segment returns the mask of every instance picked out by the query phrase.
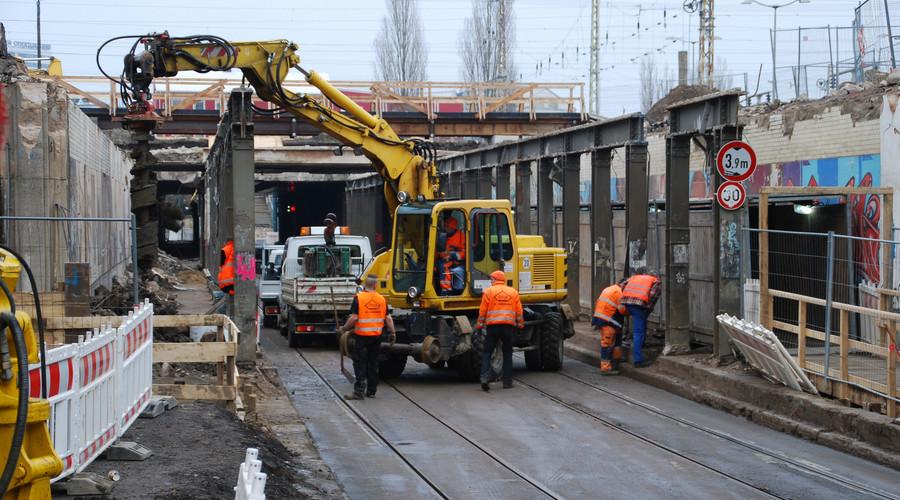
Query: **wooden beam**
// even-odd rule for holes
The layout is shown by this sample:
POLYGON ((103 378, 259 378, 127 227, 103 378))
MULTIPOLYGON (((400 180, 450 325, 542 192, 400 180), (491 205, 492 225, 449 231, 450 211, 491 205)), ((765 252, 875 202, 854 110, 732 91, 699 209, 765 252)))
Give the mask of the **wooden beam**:
POLYGON ((184 99, 167 111, 168 115, 177 110, 186 109, 199 100, 207 97, 211 97, 224 89, 224 81, 218 81, 197 93, 192 94, 188 97, 184 99))
POLYGON ((760 187, 760 195, 785 196, 831 196, 854 195, 887 195, 892 194, 894 188, 860 187, 825 187, 811 186, 789 187, 770 187, 760 187))
MULTIPOLYGON (((116 316, 93 316, 89 317, 54 317, 46 318, 47 330, 73 330, 82 329, 86 330, 109 325, 113 327, 120 326, 124 317, 116 316)), ((213 315, 154 315, 153 323, 155 328, 185 327, 196 326, 219 326, 228 318, 224 315, 215 314, 213 315)))
POLYGON ((806 344, 807 322, 807 310, 806 303, 802 301, 798 301, 798 361, 801 367, 803 366, 806 360, 806 344))
POLYGON ((760 321, 765 328, 772 330, 772 313, 773 309, 769 294, 769 249, 768 226, 768 195, 763 191, 761 191, 759 197, 758 213, 759 212, 758 223, 760 231, 758 234, 758 264, 760 285, 759 288, 760 298, 759 302, 760 312, 760 321))
MULTIPOLYGON (((890 349, 887 358, 887 394, 895 398, 899 396, 896 379, 897 379, 896 367, 897 353, 896 337, 897 335, 897 321, 892 322, 893 335, 889 342, 894 349, 890 349)), ((892 399, 888 399, 886 411, 889 418, 897 418, 897 403, 892 399)))
MULTIPOLYGON (((835 309, 864 315, 884 320, 895 321, 900 321, 900 314, 896 313, 838 302, 832 302, 832 307, 835 309)), ((810 304, 825 307, 827 301, 818 298, 787 292, 776 290, 769 290, 769 295, 796 301, 802 300, 810 304)))
POLYGON ((66 89, 71 94, 75 94, 87 100, 99 108, 104 109, 109 109, 109 105, 105 103, 91 94, 80 89, 60 78, 54 78, 52 81, 66 89))
MULTIPOLYGON (((855 350, 866 352, 879 356, 884 357, 888 355, 888 348, 856 340, 849 340, 849 347, 855 350)), ((782 330, 791 333, 799 334, 800 330, 799 326, 779 321, 773 321, 773 325, 774 329, 782 330)), ((817 340, 824 341, 825 337, 824 332, 808 328, 803 329, 805 337, 811 338, 817 340)), ((841 340, 840 336, 832 334, 830 337, 832 343, 840 344, 841 340)))
POLYGON ((419 111, 424 114, 428 115, 428 111, 423 104, 414 101, 405 96, 400 95, 395 93, 388 88, 380 84, 375 84, 370 88, 377 93, 383 93, 392 98, 419 111))
POLYGON ((154 395, 174 396, 178 401, 195 400, 234 401, 237 391, 234 386, 212 385, 167 384, 154 384, 152 390, 154 395))
POLYGON ((530 91, 536 87, 534 83, 529 85, 525 86, 513 93, 501 99, 495 103, 487 107, 482 113, 483 117, 510 102, 523 96, 530 91))
POLYGON ((237 343, 233 342, 176 342, 172 343, 153 343, 153 363, 167 362, 174 363, 223 363, 227 357, 235 356, 237 352, 237 343))
MULTIPOLYGON (((849 381, 849 312, 845 310, 841 310, 839 323, 840 343, 840 377, 842 381, 849 381)), ((848 395, 845 387, 841 394, 841 398, 846 399, 848 395)))

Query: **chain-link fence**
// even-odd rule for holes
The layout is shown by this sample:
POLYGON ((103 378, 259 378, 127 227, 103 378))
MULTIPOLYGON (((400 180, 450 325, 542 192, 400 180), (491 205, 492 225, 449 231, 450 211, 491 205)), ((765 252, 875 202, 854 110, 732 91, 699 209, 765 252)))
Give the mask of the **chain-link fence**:
POLYGON ((772 98, 788 100, 806 96, 812 99, 824 96, 844 82, 860 82, 864 80, 864 70, 869 69, 889 70, 891 66, 891 59, 868 59, 864 61, 859 57, 857 36, 858 30, 853 26, 827 26, 823 27, 803 27, 791 29, 780 29, 775 32, 775 75, 763 75, 763 78, 774 79, 772 98))
POLYGON ((854 22, 857 53, 861 61, 861 65, 865 67, 871 64, 875 67, 884 67, 886 62, 888 69, 896 67, 896 59, 897 39, 895 35, 900 34, 900 29, 896 26, 892 26, 892 14, 900 16, 900 0, 862 0, 854 12, 854 22))
MULTIPOLYGON (((79 217, 35 217, 1 216, 0 221, 0 242, 20 255, 32 269, 43 306, 48 306, 43 316, 50 317, 50 313, 62 316, 62 310, 79 311, 86 316, 90 314, 92 305, 108 310, 115 314, 126 314, 138 300, 138 274, 135 266, 136 240, 133 218, 79 217), (123 296, 128 301, 107 300, 109 304, 92 304, 92 299, 98 290, 106 297, 123 296)), ((23 271, 19 279, 18 286, 19 297, 26 307, 33 292, 23 271)))
POLYGON ((900 291, 897 286, 900 241, 822 233, 751 229, 746 231, 745 242, 750 248, 751 259, 744 267, 744 315, 747 320, 757 321, 774 332, 802 368, 825 379, 825 383, 837 381, 835 397, 848 398, 846 386, 853 386, 889 399, 899 400, 898 386, 896 338, 900 315, 900 291))

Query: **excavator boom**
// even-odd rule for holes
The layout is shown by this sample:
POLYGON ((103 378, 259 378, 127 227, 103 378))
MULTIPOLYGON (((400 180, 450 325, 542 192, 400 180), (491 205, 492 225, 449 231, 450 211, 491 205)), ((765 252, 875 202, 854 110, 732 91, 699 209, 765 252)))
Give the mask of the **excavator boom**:
POLYGON ((212 36, 173 37, 165 32, 140 37, 125 58, 125 67, 121 81, 122 95, 130 116, 145 123, 141 118, 153 114, 151 84, 154 78, 174 76, 183 71, 202 72, 240 70, 259 98, 275 105, 281 112, 288 112, 312 124, 342 143, 365 155, 384 180, 385 197, 391 215, 399 202, 397 196, 428 200, 441 196, 435 161, 435 150, 429 141, 422 139, 401 139, 384 119, 374 116, 314 71, 307 71, 300 66, 297 45, 285 40, 246 42, 231 42, 212 36), (299 69, 309 84, 315 87, 333 104, 333 108, 306 94, 297 94, 282 86, 291 68, 299 69), (136 53, 138 44, 143 44, 144 52, 136 53))

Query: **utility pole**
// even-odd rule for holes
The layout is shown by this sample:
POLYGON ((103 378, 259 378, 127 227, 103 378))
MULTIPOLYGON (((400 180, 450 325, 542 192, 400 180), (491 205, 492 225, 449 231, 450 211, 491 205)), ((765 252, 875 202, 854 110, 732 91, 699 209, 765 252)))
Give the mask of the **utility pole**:
POLYGON ((592 0, 591 23, 591 46, 590 59, 589 82, 589 92, 591 107, 591 112, 595 115, 600 115, 600 98, 599 51, 600 37, 599 16, 600 0, 592 0))
POLYGON ((40 69, 42 68, 42 63, 41 59, 42 55, 41 24, 41 17, 40 0, 36 0, 37 12, 37 68, 40 69))
POLYGON ((497 19, 497 23, 494 30, 495 38, 495 44, 498 49, 498 76, 500 81, 505 82, 509 81, 507 61, 507 47, 506 32, 507 28, 506 23, 507 19, 506 6, 506 0, 497 0, 498 6, 497 19))
POLYGON ((702 85, 712 86, 713 82, 714 64, 714 47, 715 37, 714 14, 714 0, 701 0, 700 11, 699 36, 699 53, 698 82, 702 85))

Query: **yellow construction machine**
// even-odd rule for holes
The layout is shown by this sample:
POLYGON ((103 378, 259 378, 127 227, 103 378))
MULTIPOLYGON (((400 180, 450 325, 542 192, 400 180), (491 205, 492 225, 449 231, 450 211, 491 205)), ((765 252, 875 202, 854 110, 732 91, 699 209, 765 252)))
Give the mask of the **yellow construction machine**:
POLYGON ((134 128, 151 127, 161 119, 154 113, 151 85, 154 78, 174 76, 183 70, 200 72, 240 70, 259 98, 275 105, 277 110, 253 108, 260 113, 291 113, 366 156, 383 179, 385 197, 394 222, 392 248, 376 257, 363 274, 378 277, 378 289, 391 303, 398 326, 397 343, 383 346, 382 376, 399 377, 409 356, 433 366, 454 365, 467 380, 478 380, 484 332, 472 332, 483 288, 489 285, 489 273, 504 269, 510 285, 519 288, 526 311, 526 328, 516 337, 515 348, 524 351, 529 369, 558 370, 563 362, 563 340, 574 334, 571 310, 561 302, 567 295, 567 267, 564 249, 547 247, 541 236, 516 235, 509 200, 443 200, 435 163, 436 150, 429 141, 417 138, 401 139, 384 119, 374 116, 313 71, 301 67, 296 44, 283 40, 232 43, 215 36, 174 37, 165 32, 131 37, 136 39, 125 59, 123 77, 116 79, 129 112, 125 123, 134 128), (465 249, 458 249, 451 287, 440 283, 446 275, 442 257, 447 251, 447 234, 443 228, 450 220, 463 233, 465 249), (317 88, 323 97, 294 93, 283 85, 290 69, 298 69, 309 84, 317 88))

